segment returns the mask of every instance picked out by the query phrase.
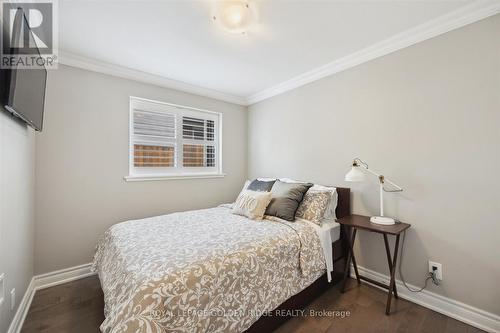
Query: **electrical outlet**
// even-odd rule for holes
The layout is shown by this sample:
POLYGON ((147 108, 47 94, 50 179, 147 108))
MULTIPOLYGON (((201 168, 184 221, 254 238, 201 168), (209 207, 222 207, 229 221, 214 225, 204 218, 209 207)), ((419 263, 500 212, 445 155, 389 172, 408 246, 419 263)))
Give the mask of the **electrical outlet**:
POLYGON ((16 301, 16 293, 15 288, 10 291, 11 300, 10 309, 10 310, 14 310, 15 309, 16 301))
POLYGON ((5 297, 4 280, 5 274, 3 273, 1 274, 0 275, 0 308, 3 305, 5 297))
POLYGON ((435 275, 438 280, 443 280, 442 270, 442 266, 440 263, 432 262, 434 261, 430 261, 428 262, 429 268, 429 272, 431 273, 435 271, 435 275))

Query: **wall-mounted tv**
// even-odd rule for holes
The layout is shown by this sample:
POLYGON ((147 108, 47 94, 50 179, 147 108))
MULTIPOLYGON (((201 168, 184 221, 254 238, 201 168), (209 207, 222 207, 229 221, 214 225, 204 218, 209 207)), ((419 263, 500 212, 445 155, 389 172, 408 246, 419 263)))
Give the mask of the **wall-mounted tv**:
MULTIPOLYGON (((47 71, 44 64, 23 68, 20 64, 4 70, 4 80, 3 105, 5 109, 21 119, 38 131, 42 131, 43 120, 47 71)), ((6 29, 3 29, 3 38, 9 38, 10 44, 10 54, 14 56, 18 55, 20 49, 13 46, 24 45, 21 40, 25 43, 34 36, 28 27, 28 23, 22 9, 18 9, 14 18, 11 37, 5 33, 6 29)), ((41 56, 38 50, 34 56, 41 56)))

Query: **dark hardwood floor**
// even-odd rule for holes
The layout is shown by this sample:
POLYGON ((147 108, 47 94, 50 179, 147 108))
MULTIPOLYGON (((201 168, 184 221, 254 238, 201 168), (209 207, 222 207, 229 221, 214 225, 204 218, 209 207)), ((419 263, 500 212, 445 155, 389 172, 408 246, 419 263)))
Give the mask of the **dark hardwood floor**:
POLYGON ((33 332, 60 333, 89 333, 100 332, 99 327, 104 319, 103 311, 104 305, 103 295, 97 275, 57 286, 37 291, 35 295, 21 331, 23 333, 33 332))
MULTIPOLYGON (((424 332, 451 333, 482 332, 482 331, 443 315, 401 299, 393 301, 393 313, 389 316, 385 316, 386 293, 365 284, 358 288, 352 280, 351 288, 341 295, 337 286, 329 290, 310 304, 306 309, 306 313, 313 310, 349 311, 349 316, 340 317, 316 316, 295 317, 284 324, 275 332, 283 333, 296 332, 312 333, 317 332, 351 332, 355 333, 374 332, 424 332)), ((97 276, 93 276, 84 279, 38 291, 34 298, 23 327, 22 333, 40 332, 55 333, 90 333, 99 332, 99 325, 104 320, 103 313, 103 296, 97 276)))

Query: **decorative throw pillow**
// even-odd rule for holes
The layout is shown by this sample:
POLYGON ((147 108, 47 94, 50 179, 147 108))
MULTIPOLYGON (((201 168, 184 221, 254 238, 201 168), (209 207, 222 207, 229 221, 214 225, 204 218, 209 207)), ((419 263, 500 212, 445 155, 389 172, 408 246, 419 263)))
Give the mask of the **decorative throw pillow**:
POLYGON ((273 186, 276 180, 264 181, 257 179, 255 179, 249 184, 247 188, 248 190, 257 191, 269 192, 273 186))
POLYGON ((243 190, 238 197, 235 202, 232 209, 232 213, 238 215, 242 215, 247 217, 251 219, 262 219, 269 203, 272 197, 271 192, 264 192, 247 190, 243 190))
POLYGON ((310 183, 288 183, 277 180, 274 184, 271 190, 272 195, 272 199, 267 208, 265 213, 266 215, 275 216, 290 221, 295 220, 295 215, 300 203, 308 189, 314 185, 310 183))
POLYGON ((327 209, 329 205, 332 198, 332 191, 316 191, 311 188, 306 192, 302 201, 300 204, 296 213, 296 217, 302 218, 310 221, 316 224, 321 225, 327 209))
MULTIPOLYGON (((327 223, 336 221, 336 210, 338 201, 338 197, 337 192, 335 187, 327 186, 317 184, 313 184, 315 185, 308 190, 311 191, 319 191, 330 192, 332 196, 330 200, 327 208, 321 221, 327 223)), ((280 181, 291 183, 305 183, 303 182, 287 178, 280 178, 280 181)))

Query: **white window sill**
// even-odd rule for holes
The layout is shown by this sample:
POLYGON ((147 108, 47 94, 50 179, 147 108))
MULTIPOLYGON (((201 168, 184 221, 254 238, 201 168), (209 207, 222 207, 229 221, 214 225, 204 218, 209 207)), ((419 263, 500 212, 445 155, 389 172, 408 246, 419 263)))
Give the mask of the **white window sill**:
POLYGON ((168 180, 191 179, 200 179, 217 178, 221 178, 225 177, 226 173, 219 173, 215 174, 188 174, 166 175, 134 175, 124 176, 124 180, 128 182, 141 181, 149 181, 168 180))

